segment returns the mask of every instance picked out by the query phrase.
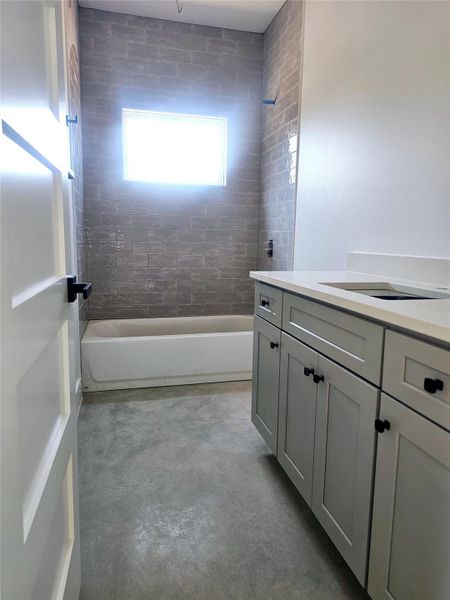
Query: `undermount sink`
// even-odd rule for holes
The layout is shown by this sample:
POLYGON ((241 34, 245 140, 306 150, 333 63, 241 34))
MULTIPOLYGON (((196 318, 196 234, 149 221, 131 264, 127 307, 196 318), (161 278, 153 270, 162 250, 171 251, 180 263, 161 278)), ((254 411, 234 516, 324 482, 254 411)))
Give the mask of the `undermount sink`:
POLYGON ((341 283, 321 283, 323 285, 340 289, 384 300, 429 300, 450 298, 450 294, 444 292, 433 290, 409 287, 399 284, 395 284, 384 282, 345 282, 341 283))

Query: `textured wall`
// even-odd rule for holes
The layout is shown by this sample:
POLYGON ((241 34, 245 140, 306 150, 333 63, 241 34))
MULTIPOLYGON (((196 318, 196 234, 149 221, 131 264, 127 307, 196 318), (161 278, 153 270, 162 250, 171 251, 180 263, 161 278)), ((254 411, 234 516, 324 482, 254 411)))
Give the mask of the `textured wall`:
POLYGON ((295 263, 297 268, 322 270, 343 269, 347 252, 354 250, 376 253, 440 257, 450 257, 450 52, 450 3, 421 1, 391 2, 309 2, 306 7, 298 219, 295 263))
POLYGON ((293 265, 293 244, 295 220, 297 144, 300 80, 300 63, 302 48, 302 24, 303 2, 288 0, 283 6, 264 34, 263 55, 263 98, 277 98, 274 106, 264 105, 262 111, 261 152, 261 204, 260 209, 258 266, 259 270, 290 270, 293 265), (264 251, 264 244, 269 238, 274 240, 274 259, 267 258, 264 251))
MULTIPOLYGON (((71 167, 75 177, 72 183, 72 193, 75 221, 75 228, 77 255, 77 273, 80 281, 87 281, 87 259, 85 239, 85 221, 83 179, 83 160, 81 116, 79 47, 78 28, 78 3, 74 0, 70 0, 64 3, 66 19, 66 52, 68 64, 68 107, 71 118, 78 116, 78 124, 70 126, 69 132, 71 163, 71 167)), ((84 333, 88 317, 88 302, 78 295, 79 301, 80 333, 84 333)))
POLYGON ((90 302, 90 318, 136 317, 244 313, 252 312, 253 288, 247 273, 257 266, 257 250, 260 159, 260 129, 262 54, 262 35, 131 16, 81 8, 80 15, 81 66, 88 257, 88 274, 95 287, 90 302), (229 121, 228 175, 226 188, 157 185, 122 181, 121 111, 122 107, 227 116, 229 121))

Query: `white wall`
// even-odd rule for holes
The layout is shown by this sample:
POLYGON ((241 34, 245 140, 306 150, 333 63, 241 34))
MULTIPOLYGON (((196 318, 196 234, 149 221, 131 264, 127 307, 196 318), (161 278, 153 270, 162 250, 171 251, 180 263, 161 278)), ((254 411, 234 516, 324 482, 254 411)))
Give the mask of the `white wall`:
POLYGON ((345 252, 353 250, 414 255, 450 257, 450 3, 429 1, 371 2, 354 0, 346 2, 311 1, 306 4, 299 179, 296 225, 295 269, 344 269, 345 252))

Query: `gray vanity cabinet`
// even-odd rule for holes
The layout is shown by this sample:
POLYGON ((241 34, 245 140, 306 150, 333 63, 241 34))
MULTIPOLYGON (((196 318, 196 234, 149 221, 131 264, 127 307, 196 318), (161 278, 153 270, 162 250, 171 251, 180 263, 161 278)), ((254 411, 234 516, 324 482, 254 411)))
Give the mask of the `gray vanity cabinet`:
POLYGON ((367 586, 372 600, 446 600, 450 598, 450 353, 447 347, 432 344, 307 298, 257 283, 256 292, 254 351, 253 421, 274 454, 362 585, 367 586))
POLYGON ((383 393, 379 418, 390 423, 390 428, 379 434, 378 440, 368 592, 373 600, 442 600, 450 598, 450 439, 447 431, 383 393))
POLYGON ((253 356, 252 416, 252 421, 272 451, 276 456, 277 450, 278 408, 278 394, 280 359, 280 343, 281 333, 279 329, 255 315, 254 321, 253 356))
POLYGON ((379 390, 370 384, 324 357, 319 356, 317 373, 324 379, 318 385, 314 456, 314 468, 312 510, 349 565, 362 585, 365 585, 369 537, 375 445, 375 435, 374 422, 378 414, 379 390))
MULTIPOLYGON (((366 582, 375 444, 374 422, 378 414, 379 402, 379 389, 345 368, 338 365, 297 338, 304 334, 292 326, 292 336, 255 314, 254 336, 252 420, 286 472, 339 550, 363 586, 366 582)), ((341 339, 349 340, 352 326, 354 338, 370 338, 378 346, 383 337, 383 330, 378 325, 361 331, 358 320, 346 322, 346 333, 341 339)), ((309 323, 309 341, 323 338, 332 331, 328 325, 317 333, 316 321, 309 323)), ((257 298, 258 309, 259 299, 274 295, 271 289, 267 290, 259 284, 257 298)), ((284 306, 298 306, 292 299, 292 294, 284 294, 282 314, 286 315, 284 306)), ((360 362, 368 365, 373 370, 372 360, 366 351, 367 360, 360 362)), ((330 314, 323 315, 318 304, 318 323, 324 315, 331 321, 330 314)), ((291 309, 291 321, 299 316, 291 309)), ((314 306, 308 307, 309 312, 314 315, 314 306)), ((374 379, 379 380, 379 373, 374 371, 374 379)), ((358 347, 364 352, 362 342, 358 347)))
POLYGON ((282 333, 279 402, 278 451, 278 460, 307 503, 311 506, 312 496, 313 467, 317 386, 313 380, 313 375, 318 371, 319 354, 287 334, 282 333))

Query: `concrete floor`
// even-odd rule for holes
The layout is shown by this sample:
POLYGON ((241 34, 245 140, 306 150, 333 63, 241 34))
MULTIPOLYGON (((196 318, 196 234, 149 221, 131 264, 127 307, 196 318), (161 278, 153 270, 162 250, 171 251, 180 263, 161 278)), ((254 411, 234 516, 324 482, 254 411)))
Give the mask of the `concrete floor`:
POLYGON ((86 394, 80 415, 79 428, 79 451, 82 582, 81 600, 331 600, 368 598, 250 422, 250 383, 241 382, 86 394))

